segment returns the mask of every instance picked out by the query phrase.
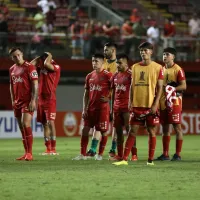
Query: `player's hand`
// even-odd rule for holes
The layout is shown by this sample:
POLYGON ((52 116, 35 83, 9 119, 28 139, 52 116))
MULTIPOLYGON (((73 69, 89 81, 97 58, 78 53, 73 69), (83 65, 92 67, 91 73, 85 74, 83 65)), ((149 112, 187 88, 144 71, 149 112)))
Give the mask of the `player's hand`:
POLYGON ((100 100, 103 102, 108 102, 110 100, 109 97, 103 96, 101 96, 100 100))
POLYGON ((29 108, 28 106, 29 112, 33 112, 36 108, 36 101, 35 100, 31 100, 29 104, 29 108))
POLYGON ((158 106, 154 104, 153 104, 151 108, 151 114, 156 114, 157 110, 157 108, 158 106))
POLYGON ((15 108, 15 101, 12 102, 12 107, 15 108))
POLYGON ((131 103, 128 103, 128 110, 131 111, 132 110, 132 106, 131 103))
POLYGON ((82 118, 85 119, 88 115, 87 110, 83 110, 82 114, 82 118))

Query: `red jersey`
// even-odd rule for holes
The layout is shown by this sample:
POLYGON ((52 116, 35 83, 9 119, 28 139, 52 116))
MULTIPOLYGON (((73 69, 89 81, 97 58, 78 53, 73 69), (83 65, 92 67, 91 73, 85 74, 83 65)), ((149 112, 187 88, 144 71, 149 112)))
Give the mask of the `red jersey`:
POLYGON ((108 106, 109 104, 110 103, 106 102, 107 103, 100 101, 101 96, 109 96, 111 87, 111 81, 112 73, 109 72, 105 70, 103 70, 99 73, 98 73, 94 70, 86 76, 85 87, 85 89, 89 90, 89 104, 88 109, 91 110, 96 110, 104 108, 108 106))
POLYGON ((118 72, 114 74, 112 80, 111 84, 111 88, 113 88, 115 93, 114 104, 114 109, 121 108, 128 108, 129 94, 130 87, 131 83, 131 79, 132 73, 130 69, 129 69, 124 72, 118 72))
POLYGON ((35 66, 30 63, 26 61, 21 65, 19 66, 15 64, 9 69, 10 81, 11 86, 12 84, 14 99, 16 108, 17 107, 19 107, 23 105, 23 103, 31 101, 32 93, 32 81, 36 80, 38 79, 38 75, 35 66))
POLYGON ((42 69, 41 67, 40 73, 39 90, 39 99, 48 99, 55 100, 56 98, 56 90, 60 77, 60 66, 56 64, 57 63, 53 60, 52 59, 51 63, 54 67, 54 71, 49 70, 43 67, 42 69))

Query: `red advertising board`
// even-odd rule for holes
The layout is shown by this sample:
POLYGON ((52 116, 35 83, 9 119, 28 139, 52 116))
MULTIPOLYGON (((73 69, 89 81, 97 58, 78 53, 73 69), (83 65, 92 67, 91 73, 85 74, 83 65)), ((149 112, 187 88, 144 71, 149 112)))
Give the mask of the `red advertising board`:
MULTIPOLYGON (((57 136, 60 137, 67 137, 80 136, 81 134, 82 127, 83 125, 81 117, 81 112, 74 112, 68 111, 66 112, 57 112, 56 123, 57 136)), ((188 111, 184 111, 182 115, 182 124, 183 132, 184 134, 195 135, 200 134, 200 112, 188 111)), ((138 135, 147 135, 147 132, 145 127, 141 127, 138 133, 138 135)), ((158 127, 158 135, 162 133, 161 127, 158 127)), ((112 126, 110 126, 109 134, 110 133, 112 132, 112 126)))

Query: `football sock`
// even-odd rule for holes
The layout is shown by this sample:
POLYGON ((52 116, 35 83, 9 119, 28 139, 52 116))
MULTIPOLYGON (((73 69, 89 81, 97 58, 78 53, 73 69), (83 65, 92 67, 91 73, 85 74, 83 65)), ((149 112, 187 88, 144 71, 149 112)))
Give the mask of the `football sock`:
POLYGON ((127 139, 126 142, 124 151, 123 160, 128 160, 128 157, 130 153, 132 147, 133 147, 135 140, 135 136, 134 136, 130 134, 129 134, 127 139))
POLYGON ((21 131, 22 135, 22 141, 24 148, 26 154, 28 151, 28 145, 26 140, 25 131, 23 130, 21 131))
POLYGON ((134 145, 131 150, 132 155, 137 155, 137 149, 134 145))
POLYGON ((148 155, 149 153, 148 157, 148 160, 153 160, 154 158, 155 149, 156 145, 156 137, 153 137, 149 136, 149 140, 148 144, 149 146, 149 150, 148 155))
POLYGON ((162 137, 163 149, 163 155, 165 156, 169 156, 169 148, 170 140, 170 136, 164 136, 162 137))
POLYGON ((108 139, 108 136, 102 136, 101 141, 99 147, 99 153, 97 154, 102 155, 103 155, 103 153, 105 149, 106 144, 108 139))
POLYGON ((50 139, 51 145, 51 150, 55 151, 56 147, 56 136, 52 136, 50 137, 51 141, 50 139))
POLYGON ((25 127, 24 130, 25 130, 26 138, 28 149, 28 153, 31 153, 32 155, 32 151, 33 139, 32 131, 31 127, 25 127))
POLYGON ((47 151, 50 151, 51 149, 51 142, 48 137, 44 137, 45 144, 47 151))
POLYGON ((98 141, 96 138, 92 139, 91 148, 91 150, 94 152, 92 153, 96 153, 96 150, 98 145, 99 139, 98 141))
POLYGON ((117 146, 117 142, 114 140, 112 140, 112 145, 110 151, 115 151, 117 146))
POLYGON ((180 152, 181 154, 183 140, 176 140, 176 153, 179 157, 180 156, 180 152))
POLYGON ((89 136, 86 136, 82 135, 81 138, 81 153, 80 151, 81 155, 86 156, 86 151, 89 139, 89 136))

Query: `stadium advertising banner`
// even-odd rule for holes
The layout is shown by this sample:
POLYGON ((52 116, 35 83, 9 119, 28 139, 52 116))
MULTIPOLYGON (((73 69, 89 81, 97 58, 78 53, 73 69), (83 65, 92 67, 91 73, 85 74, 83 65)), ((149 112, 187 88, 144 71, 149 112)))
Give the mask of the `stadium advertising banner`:
MULTIPOLYGON (((0 138, 21 138, 21 134, 16 120, 14 116, 14 115, 13 111, 0 111, 0 138)), ((32 122, 33 136, 36 137, 43 137, 43 128, 41 124, 36 122, 36 114, 35 112, 33 118, 32 122)))
MULTIPOLYGON (((55 121, 57 133, 58 138, 59 137, 67 137, 80 136, 83 125, 83 122, 81 116, 81 112, 72 112, 68 111, 70 112, 57 112, 56 121, 55 121)), ((0 111, 0 138, 17 138, 21 137, 21 134, 18 127, 16 119, 15 119, 13 111, 0 111)), ((200 113, 192 111, 185 111, 182 115, 182 124, 183 132, 184 134, 195 135, 200 135, 200 113)), ((32 126, 34 137, 43 137, 43 129, 41 124, 36 122, 36 112, 33 117, 32 124, 32 126)), ((147 133, 145 127, 141 127, 139 131, 138 135, 146 135, 147 133)), ((160 127, 158 130, 158 135, 162 133, 162 131, 160 127)), ((111 129, 112 127, 111 125, 110 128, 109 133, 113 132, 112 131, 111 129)), ((91 133, 89 134, 92 134, 92 130, 91 133)))

